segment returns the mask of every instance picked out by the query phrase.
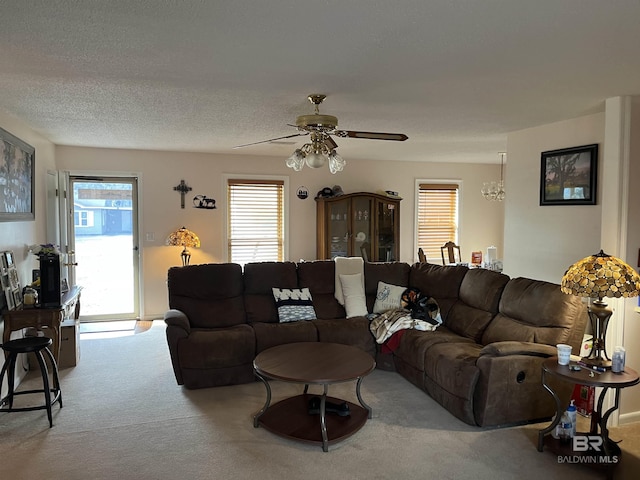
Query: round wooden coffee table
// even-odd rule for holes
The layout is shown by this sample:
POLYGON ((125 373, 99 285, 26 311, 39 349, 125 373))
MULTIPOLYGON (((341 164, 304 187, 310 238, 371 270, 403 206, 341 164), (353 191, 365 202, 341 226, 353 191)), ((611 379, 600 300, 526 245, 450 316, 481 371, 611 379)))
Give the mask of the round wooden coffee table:
POLYGON ((360 389, 363 378, 375 369, 375 360, 365 352, 355 347, 341 344, 318 342, 301 342, 276 346, 261 352, 254 360, 254 373, 265 385, 267 392, 266 402, 262 408, 254 417, 254 427, 262 426, 273 433, 289 438, 305 442, 321 444, 324 452, 328 452, 328 445, 341 440, 353 434, 363 426, 367 419, 372 417, 372 410, 362 399, 360 389), (326 412, 327 402, 340 403, 344 401, 327 396, 329 385, 356 380, 356 395, 360 405, 346 401, 349 407, 349 416, 343 416, 326 412), (303 394, 288 398, 271 405, 272 394, 269 380, 275 380, 305 384, 303 394), (319 415, 309 414, 309 401, 315 396, 308 393, 308 385, 323 385, 323 392, 320 396, 319 415))

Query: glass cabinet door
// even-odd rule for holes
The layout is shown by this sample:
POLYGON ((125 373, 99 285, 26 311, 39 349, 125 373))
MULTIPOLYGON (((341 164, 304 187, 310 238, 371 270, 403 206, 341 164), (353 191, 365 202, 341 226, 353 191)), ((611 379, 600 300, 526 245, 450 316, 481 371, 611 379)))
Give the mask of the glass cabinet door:
POLYGON ((396 261, 396 253, 398 246, 396 243, 396 231, 398 227, 397 220, 396 204, 378 200, 378 207, 377 211, 378 215, 377 248, 377 257, 378 261, 387 262, 396 261))
POLYGON ((374 212, 373 208, 374 206, 372 197, 357 197, 353 199, 351 216, 353 221, 351 233, 352 245, 351 256, 362 256, 366 261, 376 261, 372 251, 373 229, 374 222, 372 217, 374 212))
POLYGON ((341 257, 345 257, 349 255, 350 226, 349 199, 341 201, 337 201, 329 203, 329 217, 328 222, 329 226, 328 230, 329 234, 330 252, 330 258, 341 257))

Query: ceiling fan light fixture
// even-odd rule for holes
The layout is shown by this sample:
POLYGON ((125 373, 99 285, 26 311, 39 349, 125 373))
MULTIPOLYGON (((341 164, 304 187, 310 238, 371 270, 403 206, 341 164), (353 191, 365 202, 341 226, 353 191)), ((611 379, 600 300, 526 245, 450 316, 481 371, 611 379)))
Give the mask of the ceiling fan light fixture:
POLYGON ((311 168, 320 168, 324 165, 326 161, 326 157, 320 152, 315 151, 311 151, 306 157, 306 164, 311 168))
POLYGON ((301 171, 304 165, 305 161, 305 153, 300 149, 296 149, 292 155, 287 159, 286 163, 287 167, 291 168, 295 171, 301 171))
POLYGON ((346 161, 337 153, 334 148, 329 154, 328 158, 329 162, 329 169, 332 174, 334 174, 343 170, 345 165, 346 165, 346 161))

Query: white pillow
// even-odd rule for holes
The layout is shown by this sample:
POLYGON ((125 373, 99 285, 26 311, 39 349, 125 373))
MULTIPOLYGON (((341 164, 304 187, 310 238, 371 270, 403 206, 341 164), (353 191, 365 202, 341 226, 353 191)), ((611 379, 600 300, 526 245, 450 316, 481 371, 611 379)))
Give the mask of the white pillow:
POLYGON ((339 275, 344 299, 344 305, 347 318, 359 316, 364 316, 368 314, 364 289, 362 279, 362 274, 358 273, 359 274, 345 275, 339 275))
POLYGON ((379 280, 376 298, 373 309, 373 313, 382 313, 389 310, 401 308, 401 297, 407 287, 393 285, 380 281, 379 280))

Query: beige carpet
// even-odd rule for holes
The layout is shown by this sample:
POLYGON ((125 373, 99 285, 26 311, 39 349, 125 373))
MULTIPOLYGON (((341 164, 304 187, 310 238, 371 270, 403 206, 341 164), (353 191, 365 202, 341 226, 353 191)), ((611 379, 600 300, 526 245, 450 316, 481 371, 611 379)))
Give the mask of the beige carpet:
MULTIPOLYGON (((252 426, 252 414, 261 408, 266 396, 262 383, 189 391, 176 385, 171 369, 162 322, 156 321, 151 328, 138 334, 113 338, 91 338, 81 340, 81 357, 78 367, 61 370, 64 408, 55 407, 53 428, 49 430, 45 412, 0 413, 0 476, 4 479, 187 479, 390 479, 582 479, 604 478, 602 473, 583 466, 560 464, 553 453, 536 451, 536 426, 496 429, 479 429, 462 423, 397 374, 377 370, 363 381, 362 396, 374 409, 374 416, 358 433, 324 453, 320 447, 287 440, 252 426)), ((298 393, 300 386, 274 382, 273 389, 275 399, 298 393)), ((353 384, 341 384, 330 389, 330 394, 354 400, 353 384)), ((33 387, 37 382, 31 378, 21 388, 33 387)), ((616 478, 623 478, 624 457, 616 478)), ((632 466, 632 455, 628 455, 627 465, 632 466)))

